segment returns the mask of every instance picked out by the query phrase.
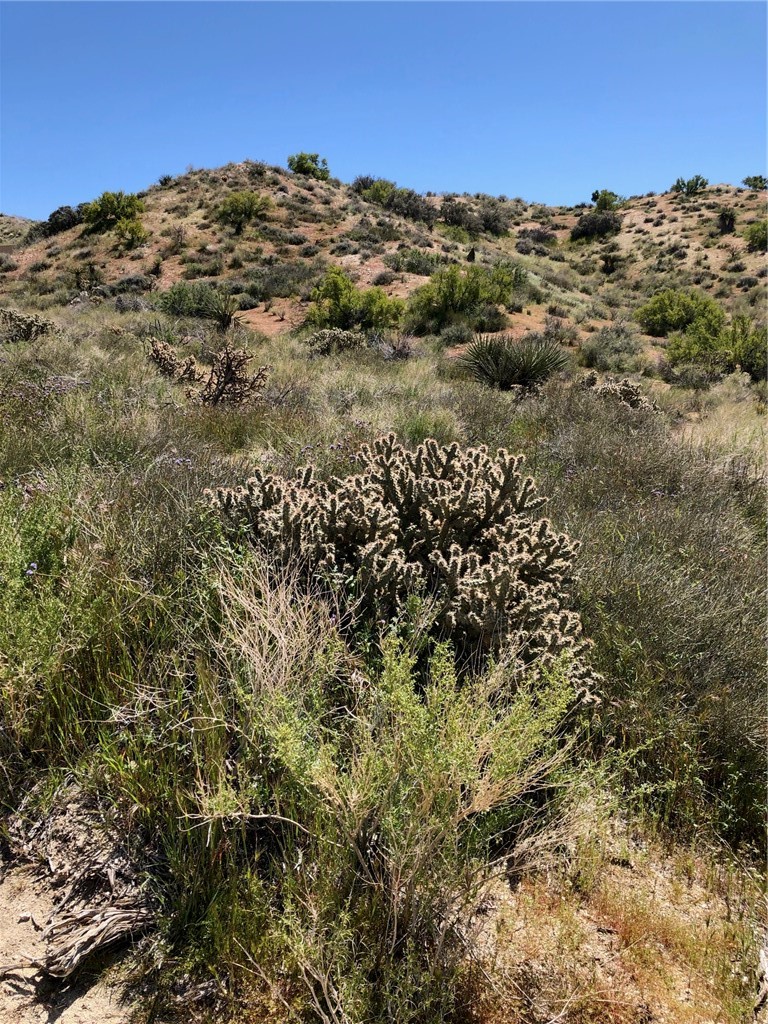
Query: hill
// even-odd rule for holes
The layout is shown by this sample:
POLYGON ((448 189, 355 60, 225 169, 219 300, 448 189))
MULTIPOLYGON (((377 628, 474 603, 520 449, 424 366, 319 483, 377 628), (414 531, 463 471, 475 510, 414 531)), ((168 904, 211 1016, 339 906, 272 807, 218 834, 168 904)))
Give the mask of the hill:
POLYGON ((765 1011, 764 851, 765 459, 765 194, 724 184, 623 199, 603 191, 590 206, 552 208, 506 197, 421 195, 369 176, 344 185, 310 164, 310 175, 249 162, 162 179, 136 198, 110 194, 14 229, 14 250, 0 256, 0 920, 0 1020, 61 1020, 443 1024, 740 1024, 765 1011))

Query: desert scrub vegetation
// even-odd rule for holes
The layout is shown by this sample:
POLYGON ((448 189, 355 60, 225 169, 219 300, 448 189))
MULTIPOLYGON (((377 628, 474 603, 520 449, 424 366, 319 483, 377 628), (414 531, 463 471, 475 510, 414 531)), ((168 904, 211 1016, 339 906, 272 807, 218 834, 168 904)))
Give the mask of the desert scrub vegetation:
POLYGON ((361 331, 391 328, 399 324, 404 308, 402 300, 390 299, 381 288, 358 289, 340 267, 331 267, 312 293, 312 305, 306 317, 306 324, 321 329, 340 329, 346 332, 356 328, 361 331))
POLYGON ((98 234, 113 230, 119 222, 124 221, 133 222, 138 220, 139 216, 145 209, 145 205, 136 195, 120 192, 105 192, 98 198, 84 205, 82 211, 84 221, 92 232, 98 234))
POLYGON ((549 521, 534 514, 544 505, 531 478, 522 476, 522 459, 502 450, 491 456, 485 448, 463 450, 456 444, 441 447, 432 439, 410 451, 389 435, 361 448, 355 460, 357 473, 318 481, 311 466, 301 469, 293 481, 259 473, 239 489, 221 489, 212 494, 213 506, 282 563, 304 562, 314 578, 323 578, 335 593, 346 590, 356 616, 391 620, 412 596, 425 600, 437 634, 451 640, 468 657, 477 652, 496 651, 511 644, 524 666, 547 665, 565 657, 575 678, 588 677, 578 619, 564 607, 562 592, 576 548, 567 537, 554 532, 549 521))
POLYGON ((217 219, 223 224, 232 228, 235 235, 241 235, 247 225, 257 219, 264 217, 271 206, 271 201, 268 197, 252 191, 237 191, 229 194, 215 211, 217 219))
POLYGON ((453 266, 438 270, 433 274, 429 282, 417 290, 410 299, 406 318, 412 331, 417 334, 439 333, 451 323, 463 320, 477 326, 478 319, 487 314, 487 310, 512 301, 514 294, 525 287, 528 275, 521 266, 500 261, 492 267, 471 266, 466 270, 453 266))
POLYGON ((473 379, 494 388, 507 391, 517 388, 524 390, 535 388, 568 364, 568 356, 557 341, 542 335, 531 333, 519 339, 506 335, 477 335, 461 357, 460 364, 473 379))
POLYGON ((15 309, 9 308, 0 308, 0 341, 9 343, 25 341, 33 341, 55 331, 57 325, 52 321, 37 314, 25 314, 15 309))

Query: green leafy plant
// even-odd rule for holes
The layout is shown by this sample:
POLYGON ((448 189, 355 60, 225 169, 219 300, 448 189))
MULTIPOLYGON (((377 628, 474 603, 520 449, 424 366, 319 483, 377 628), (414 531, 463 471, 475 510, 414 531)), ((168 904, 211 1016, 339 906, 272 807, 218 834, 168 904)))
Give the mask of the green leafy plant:
POLYGON ((709 371, 726 372, 739 367, 757 381, 766 379, 766 356, 768 352, 768 336, 765 325, 757 325, 749 315, 734 316, 730 325, 713 326, 705 321, 695 321, 685 331, 671 335, 667 351, 667 357, 673 366, 684 364, 699 364, 709 371))
POLYGON ((622 221, 620 215, 609 209, 605 209, 583 214, 577 221, 570 233, 571 240, 576 241, 582 239, 588 239, 599 238, 618 233, 621 228, 622 221))
POLYGON ((717 222, 717 226, 720 234, 730 234, 735 230, 736 216, 735 210, 731 207, 723 207, 718 211, 717 222))
POLYGON ((97 199, 83 206, 83 219, 94 233, 103 233, 113 229, 119 222, 124 220, 131 221, 136 220, 145 209, 144 204, 136 195, 120 192, 105 192, 97 199))
POLYGON ((238 191, 232 193, 221 203, 216 212, 217 219, 222 223, 233 228, 234 235, 240 235, 249 223, 264 216, 271 206, 270 198, 251 191, 238 191))
POLYGON ((460 363, 474 379, 482 383, 505 391, 517 387, 528 389, 535 387, 566 366, 568 362, 568 356, 557 342, 536 334, 530 334, 517 340, 507 335, 477 336, 461 358, 460 363))
POLYGON ((760 191, 768 189, 768 178, 763 175, 755 175, 745 177, 742 182, 749 189, 756 191, 760 191))
POLYGON ((300 152, 300 153, 289 156, 287 162, 289 167, 294 173, 325 181, 331 178, 326 159, 321 159, 317 153, 310 153, 300 152))
POLYGON ((388 328, 397 326, 404 310, 404 304, 401 300, 389 298, 381 288, 358 290, 340 267, 331 267, 324 278, 312 292, 312 305, 306 319, 307 324, 320 328, 338 328, 347 331, 357 328, 363 331, 388 328))
POLYGON ((525 285, 527 278, 525 270, 518 265, 501 262, 490 268, 474 265, 464 270, 456 265, 436 271, 429 282, 416 291, 410 299, 408 315, 415 333, 438 333, 447 325, 458 318, 467 317, 478 314, 484 307, 510 303, 514 293, 525 285))
POLYGON ((601 212, 615 210, 623 201, 622 197, 612 191, 605 189, 600 190, 595 190, 592 194, 591 201, 596 204, 596 209, 601 212))
POLYGON ((765 252, 768 248, 768 219, 763 219, 747 227, 744 232, 744 236, 747 242, 747 246, 750 251, 765 252))
POLYGON ((146 242, 149 237, 149 234, 138 218, 122 218, 115 224, 114 231, 120 241, 125 248, 130 250, 138 247, 146 242))
POLYGON ((713 299, 700 292, 692 291, 687 292, 668 289, 654 295, 651 299, 636 310, 634 315, 636 320, 648 334, 657 337, 665 336, 674 331, 684 330, 698 321, 706 330, 717 332, 725 323, 725 313, 713 299))
POLYGON ((689 179, 678 178, 670 188, 671 192, 679 193, 688 197, 696 195, 705 190, 709 183, 707 179, 698 174, 689 179))

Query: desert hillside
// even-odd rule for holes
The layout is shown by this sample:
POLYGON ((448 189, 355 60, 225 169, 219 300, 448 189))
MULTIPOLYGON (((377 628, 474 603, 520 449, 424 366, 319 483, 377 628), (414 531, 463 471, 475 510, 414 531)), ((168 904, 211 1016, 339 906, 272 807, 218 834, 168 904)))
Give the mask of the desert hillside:
POLYGON ((603 187, 572 209, 503 196, 422 194, 369 174, 343 184, 315 154, 296 154, 289 169, 251 161, 161 178, 137 196, 111 192, 55 210, 42 222, 0 214, 0 917, 0 1022, 221 1022, 329 1024, 737 1024, 766 1019, 764 776, 766 293, 766 182, 712 185, 697 176, 661 194, 622 197, 603 187))

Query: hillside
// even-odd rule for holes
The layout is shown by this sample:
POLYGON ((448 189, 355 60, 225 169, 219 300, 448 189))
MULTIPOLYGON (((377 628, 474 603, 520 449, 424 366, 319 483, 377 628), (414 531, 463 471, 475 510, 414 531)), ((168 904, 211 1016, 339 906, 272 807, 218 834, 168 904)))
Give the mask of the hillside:
POLYGON ((367 175, 350 185, 250 162, 163 178, 138 197, 105 196, 37 223, 0 216, 11 250, 0 255, 0 921, 0 1021, 238 1024, 743 1024, 766 1020, 764 716, 765 588, 766 258, 760 237, 767 194, 726 184, 566 208, 485 195, 423 196, 367 175))
MULTIPOLYGON (((153 288, 165 289, 181 279, 214 281, 238 292, 249 325, 271 335, 301 322, 309 293, 327 265, 341 265, 361 287, 380 282, 389 296, 406 297, 425 281, 427 275, 392 271, 389 260, 401 249, 419 250, 462 265, 473 248, 480 264, 510 258, 525 268, 536 288, 525 311, 509 316, 512 329, 519 333, 541 322, 548 304, 561 305, 581 335, 621 313, 628 314, 645 297, 660 289, 695 287, 721 301, 729 311, 761 309, 764 256, 748 249, 741 232, 766 214, 764 193, 723 185, 710 187, 693 198, 671 193, 632 198, 620 206, 621 229, 616 235, 590 242, 569 242, 570 231, 585 210, 529 204, 522 200, 468 195, 456 197, 453 220, 467 222, 490 206, 504 233, 499 236, 437 221, 432 225, 397 215, 337 181, 321 181, 277 168, 246 162, 211 171, 193 171, 147 190, 141 197, 147 206, 141 220, 150 237, 133 251, 119 246, 112 234, 92 235, 80 225, 20 249, 13 257, 17 267, 3 273, 3 291, 10 299, 28 293, 40 295, 39 306, 66 301, 94 270, 95 280, 113 293, 153 288), (247 226, 240 237, 216 223, 216 210, 230 193, 250 189, 272 202, 263 219, 247 226), (717 214, 724 208, 734 211, 734 231, 721 234, 717 214)), ((425 202, 438 218, 444 197, 429 196, 425 202)))

